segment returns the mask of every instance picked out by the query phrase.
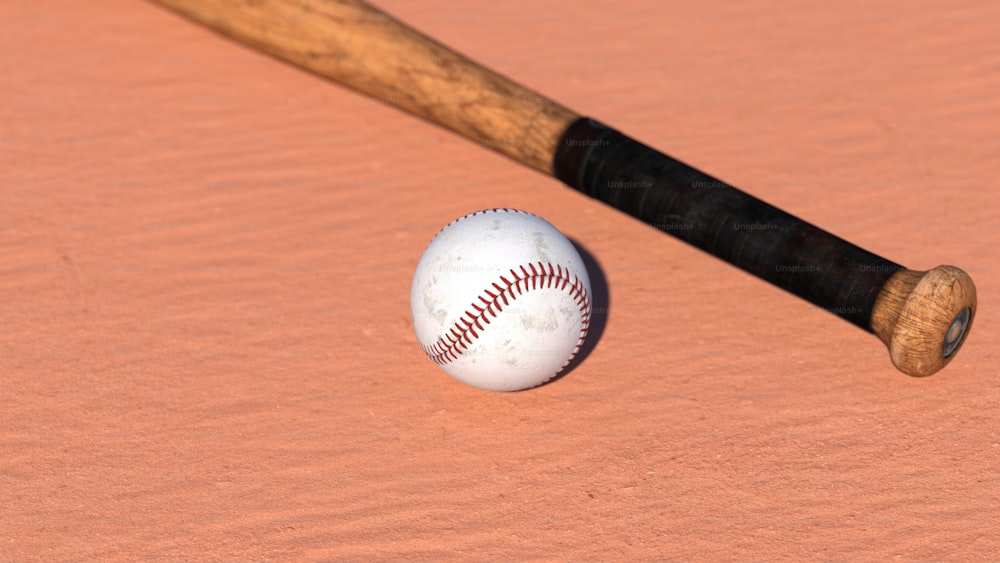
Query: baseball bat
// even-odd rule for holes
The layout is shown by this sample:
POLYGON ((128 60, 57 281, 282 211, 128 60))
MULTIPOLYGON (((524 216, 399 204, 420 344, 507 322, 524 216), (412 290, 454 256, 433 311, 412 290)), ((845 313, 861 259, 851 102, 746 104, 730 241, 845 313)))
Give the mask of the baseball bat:
POLYGON ((928 376, 945 366, 956 354, 969 332, 976 310, 976 289, 970 277, 957 267, 945 266, 915 272, 852 244, 594 120, 585 117, 482 66, 413 29, 384 12, 360 0, 152 0, 233 39, 449 129, 539 171, 837 315, 875 335, 887 346, 894 366, 912 376, 928 376))

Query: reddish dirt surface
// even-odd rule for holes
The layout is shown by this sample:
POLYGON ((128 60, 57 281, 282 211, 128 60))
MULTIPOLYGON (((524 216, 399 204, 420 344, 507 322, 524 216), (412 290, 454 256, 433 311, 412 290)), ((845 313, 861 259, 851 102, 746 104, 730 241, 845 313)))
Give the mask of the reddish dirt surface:
POLYGON ((0 2, 0 559, 624 559, 994 559, 1000 556, 1000 396, 996 352, 1000 83, 999 7, 991 2, 755 2, 716 6, 703 2, 504 2, 470 8, 460 2, 385 0, 380 6, 442 41, 544 93, 878 253, 915 269, 950 263, 966 268, 978 283, 981 308, 967 345, 946 371, 922 380, 895 372, 880 342, 861 330, 517 164, 443 130, 224 40, 151 4, 134 0, 0 2), (492 206, 520 207, 546 217, 594 257, 609 291, 595 313, 601 337, 579 367, 548 386, 513 394, 484 392, 459 384, 423 356, 410 327, 408 292, 413 269, 426 243, 444 224, 469 211, 492 206))

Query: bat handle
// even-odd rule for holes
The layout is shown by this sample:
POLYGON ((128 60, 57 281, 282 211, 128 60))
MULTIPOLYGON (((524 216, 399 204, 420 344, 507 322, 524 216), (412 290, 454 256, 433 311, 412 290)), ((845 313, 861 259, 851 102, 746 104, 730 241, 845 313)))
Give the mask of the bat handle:
POLYGON ((570 186, 841 317, 877 335, 888 348, 894 365, 910 376, 927 376, 944 367, 954 356, 968 332, 976 309, 976 289, 970 277, 958 268, 943 265, 926 272, 916 272, 871 253, 589 118, 580 118, 569 127, 559 143, 553 166, 556 176, 570 186))
POLYGON ((871 315, 871 328, 887 347, 894 365, 901 371, 912 376, 928 376, 943 368, 957 352, 969 331, 975 315, 977 300, 976 288, 970 276, 958 267, 942 265, 925 272, 901 270, 893 274, 881 288, 871 315))

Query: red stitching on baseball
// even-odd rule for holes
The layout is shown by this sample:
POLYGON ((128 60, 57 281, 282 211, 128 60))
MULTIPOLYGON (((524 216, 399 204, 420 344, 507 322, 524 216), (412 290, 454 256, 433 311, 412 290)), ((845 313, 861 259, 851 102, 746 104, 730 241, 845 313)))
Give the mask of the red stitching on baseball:
POLYGON ((524 265, 519 267, 523 275, 519 275, 515 269, 510 270, 511 281, 501 274, 499 282, 494 282, 492 286, 496 293, 487 288, 478 299, 485 307, 480 306, 475 300, 446 334, 432 345, 423 347, 426 354, 435 362, 442 365, 456 360, 479 337, 473 327, 483 330, 481 322, 487 324, 528 288, 530 282, 530 289, 555 287, 568 293, 577 305, 581 313, 581 330, 576 346, 565 362, 552 376, 559 374, 572 360, 578 352, 585 340, 589 325, 590 311, 589 295, 578 277, 570 275, 569 268, 564 269, 561 265, 546 264, 540 262, 524 265))

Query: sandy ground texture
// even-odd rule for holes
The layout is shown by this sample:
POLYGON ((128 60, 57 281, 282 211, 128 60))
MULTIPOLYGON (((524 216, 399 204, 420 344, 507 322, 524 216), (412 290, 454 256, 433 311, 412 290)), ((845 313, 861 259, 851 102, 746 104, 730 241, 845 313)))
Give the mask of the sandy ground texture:
POLYGON ((864 331, 482 147, 228 41, 140 0, 0 2, 0 413, 0 560, 631 559, 995 559, 1000 557, 1000 388, 996 363, 1000 152, 1000 5, 989 2, 668 2, 384 0, 384 9, 493 68, 883 256, 919 270, 947 262, 967 269, 979 285, 980 313, 964 350, 944 372, 922 380, 895 372, 881 343, 864 331), (526 209, 547 218, 584 249, 606 289, 595 310, 595 341, 577 368, 550 385, 513 395, 480 391, 454 381, 423 356, 412 331, 407 292, 424 245, 444 224, 467 212, 496 205, 526 209))

